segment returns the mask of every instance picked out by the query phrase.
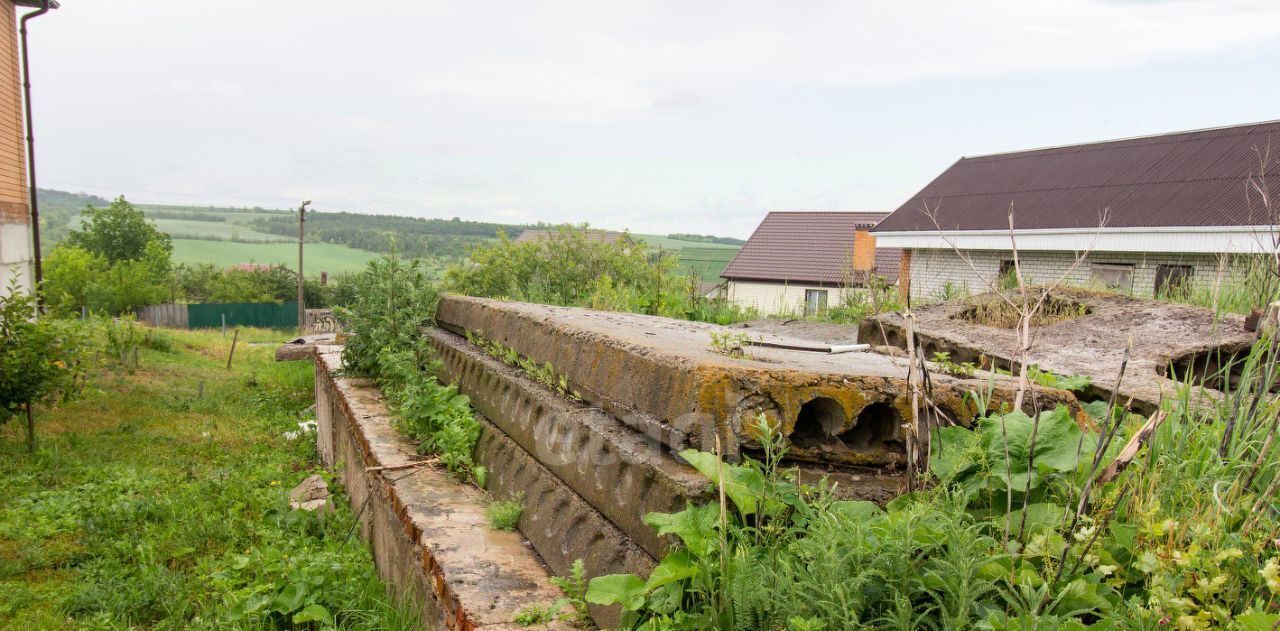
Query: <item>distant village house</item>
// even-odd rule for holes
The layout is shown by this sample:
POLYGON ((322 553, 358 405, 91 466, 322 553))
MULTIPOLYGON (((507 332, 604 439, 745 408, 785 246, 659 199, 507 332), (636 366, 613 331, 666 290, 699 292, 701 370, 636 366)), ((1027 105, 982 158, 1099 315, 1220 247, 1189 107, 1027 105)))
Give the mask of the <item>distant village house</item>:
POLYGON ((742 306, 754 308, 764 315, 780 314, 811 315, 842 302, 847 292, 860 291, 874 276, 890 284, 897 282, 900 254, 898 250, 877 248, 876 238, 869 230, 887 215, 882 212, 770 212, 720 275, 726 280, 724 292, 729 301, 742 306))
POLYGON ((1104 287, 1139 296, 1158 296, 1181 290, 1202 289, 1239 279, 1247 262, 1276 248, 1277 226, 1253 186, 1261 175, 1280 183, 1280 122, 1270 122, 960 159, 874 228, 879 245, 903 249, 900 286, 916 301, 937 299, 951 292, 982 292, 1014 267, 1008 218, 1011 203, 1020 267, 1029 282, 1052 282, 1067 274, 1079 253, 1090 251, 1088 258, 1065 279, 1072 284, 1104 287), (956 253, 963 251, 973 267, 956 253))

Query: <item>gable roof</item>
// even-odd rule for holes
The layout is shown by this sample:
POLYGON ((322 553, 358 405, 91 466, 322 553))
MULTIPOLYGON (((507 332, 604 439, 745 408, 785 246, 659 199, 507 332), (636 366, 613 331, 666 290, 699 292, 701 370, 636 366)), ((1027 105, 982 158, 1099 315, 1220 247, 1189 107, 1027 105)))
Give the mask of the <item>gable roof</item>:
MULTIPOLYGON (((585 230, 585 238, 590 241, 598 241, 612 244, 621 239, 626 243, 634 243, 628 233, 622 232, 602 230, 585 230)), ((543 240, 559 233, 555 230, 533 229, 526 229, 513 242, 518 244, 543 240)))
POLYGON ((1268 224, 1264 210, 1252 209, 1246 194, 1248 177, 1261 171, 1260 153, 1271 149, 1266 174, 1280 183, 1280 121, 1269 122, 974 157, 961 158, 878 225, 875 232, 958 230, 1008 230, 1009 204, 1013 203, 1014 221, 1018 230, 1098 228, 1102 211, 1107 210, 1106 228, 1240 226, 1268 224), (925 212, 926 205, 936 213, 937 227, 925 212))
MULTIPOLYGON (((883 212, 843 212, 775 211, 768 214, 720 275, 724 278, 734 280, 753 280, 775 282, 797 282, 842 284, 848 281, 853 251, 855 230, 872 228, 887 215, 883 212)), ((893 282, 897 278, 901 251, 876 249, 877 273, 893 282)))

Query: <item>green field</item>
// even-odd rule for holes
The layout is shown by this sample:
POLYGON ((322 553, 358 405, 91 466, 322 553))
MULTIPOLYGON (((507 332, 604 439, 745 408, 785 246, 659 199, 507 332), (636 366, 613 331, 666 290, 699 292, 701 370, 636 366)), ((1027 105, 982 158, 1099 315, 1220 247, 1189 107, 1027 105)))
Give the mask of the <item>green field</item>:
POLYGON ((686 248, 703 248, 726 249, 735 251, 742 247, 738 245, 711 243, 680 240, 661 235, 645 234, 636 234, 632 233, 632 238, 638 241, 642 241, 655 248, 661 248, 665 250, 680 250, 686 248))
POLYGON ((720 275, 739 250, 738 246, 726 246, 704 247, 710 244, 697 244, 699 245, 682 248, 679 252, 678 259, 681 268, 688 271, 703 281, 715 283, 721 282, 720 275))
MULTIPOLYGON (((211 263, 221 266, 228 266, 240 263, 257 263, 282 264, 292 268, 296 266, 297 256, 297 243, 245 243, 225 241, 186 239, 174 239, 174 263, 211 263)), ((308 277, 323 271, 331 274, 362 269, 369 260, 375 258, 378 254, 337 244, 323 243, 306 243, 304 264, 308 277)))
POLYGON ((159 218, 154 220, 157 229, 176 238, 195 239, 237 240, 260 242, 285 242, 290 240, 280 235, 258 232, 247 226, 228 221, 224 222, 204 221, 188 219, 159 218))

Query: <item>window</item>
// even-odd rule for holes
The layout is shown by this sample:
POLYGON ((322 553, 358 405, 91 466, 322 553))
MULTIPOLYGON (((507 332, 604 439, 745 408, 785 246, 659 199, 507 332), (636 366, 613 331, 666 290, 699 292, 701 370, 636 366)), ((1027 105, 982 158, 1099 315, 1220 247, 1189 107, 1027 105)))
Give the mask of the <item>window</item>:
POLYGON ((1014 289, 1018 287, 1017 274, 1017 267, 1012 259, 1000 260, 996 284, 997 288, 1003 290, 1014 289))
POLYGON ((813 316, 825 311, 827 307, 828 290, 807 289, 805 292, 805 308, 804 312, 806 316, 813 316))
POLYGON ((1108 289, 1126 292, 1132 292, 1133 265, 1116 263, 1092 263, 1090 273, 1090 284, 1102 286, 1108 289))
POLYGON ((1155 296, 1159 298, 1169 297, 1189 290, 1193 269, 1190 265, 1157 265, 1154 288, 1155 296))

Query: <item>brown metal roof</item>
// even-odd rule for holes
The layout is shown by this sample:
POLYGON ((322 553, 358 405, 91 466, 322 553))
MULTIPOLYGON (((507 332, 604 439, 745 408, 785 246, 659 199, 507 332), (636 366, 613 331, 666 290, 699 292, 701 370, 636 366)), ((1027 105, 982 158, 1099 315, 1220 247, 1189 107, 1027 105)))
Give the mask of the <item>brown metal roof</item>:
POLYGON ((962 230, 1008 229, 1008 206, 1012 203, 1017 229, 1097 228, 1102 211, 1107 208, 1109 227, 1231 226, 1267 224, 1264 211, 1249 208, 1246 179, 1260 171, 1260 153, 1271 149, 1266 172, 1271 180, 1280 184, 1280 121, 1262 123, 960 159, 878 225, 875 231, 916 231, 937 229, 924 208, 934 209, 940 228, 962 230))
MULTIPOLYGON (((769 213, 721 274, 726 279, 774 282, 821 283, 838 285, 848 282, 854 244, 854 234, 857 229, 869 229, 886 216, 885 212, 827 212, 794 211, 769 213)), ((877 273, 892 282, 896 281, 899 269, 900 250, 876 250, 877 273)))
MULTIPOLYGON (((601 230, 587 230, 584 237, 590 241, 597 241, 612 244, 621 239, 628 243, 634 243, 627 232, 621 232, 601 230)), ((548 238, 554 234, 559 234, 556 230, 526 229, 514 241, 514 243, 522 243, 540 241, 548 238)))

